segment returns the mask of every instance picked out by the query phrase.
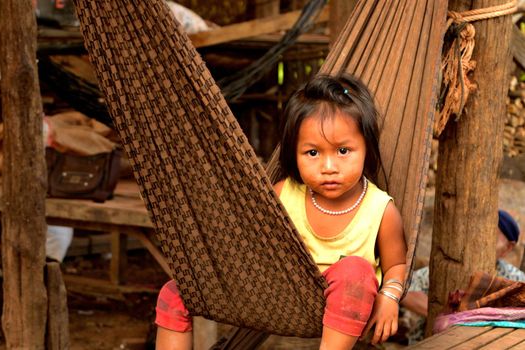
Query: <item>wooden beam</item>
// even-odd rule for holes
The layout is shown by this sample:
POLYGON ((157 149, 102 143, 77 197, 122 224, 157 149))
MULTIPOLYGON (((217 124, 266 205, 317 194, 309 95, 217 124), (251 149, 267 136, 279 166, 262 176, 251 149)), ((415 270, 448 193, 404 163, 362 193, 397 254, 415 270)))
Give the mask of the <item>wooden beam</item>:
POLYGON ((71 275, 64 275, 63 278, 68 291, 71 293, 76 293, 84 295, 98 296, 116 300, 125 301, 125 294, 132 293, 141 293, 158 294, 159 290, 158 289, 145 286, 134 286, 116 285, 108 281, 88 277, 71 275))
MULTIPOLYGON (((506 98, 509 84, 510 44, 512 29, 511 15, 474 22, 476 44, 471 58, 478 63, 471 77, 477 88, 465 105, 464 112, 457 121, 452 117, 439 139, 438 165, 435 196, 434 218, 430 266, 429 314, 427 325, 427 335, 431 330, 434 319, 447 303, 448 293, 460 289, 465 289, 473 272, 482 271, 489 273, 495 273, 496 251, 496 230, 498 219, 498 173, 502 162, 503 134, 504 120, 506 113, 506 98)), ((507 0, 451 0, 448 9, 458 12, 504 4, 507 0)))
POLYGON ((3 145, 4 156, 2 188, 4 208, 2 214, 3 311, 2 323, 7 349, 44 349, 47 312, 47 295, 44 279, 46 228, 44 202, 46 190, 46 177, 42 131, 42 108, 36 63, 36 24, 32 0, 2 0, 0 5, 0 83, 2 114, 5 130, 3 145))
POLYGON ((110 234, 111 234, 111 253, 112 253, 110 265, 110 280, 113 284, 118 285, 122 282, 125 282, 125 276, 122 275, 122 272, 124 272, 127 265, 127 237, 123 234, 120 233, 118 229, 113 229, 110 234))
POLYGON ((168 276, 172 277, 172 271, 169 266, 167 262, 165 257, 155 244, 145 234, 141 232, 136 231, 134 232, 129 232, 128 235, 135 238, 139 240, 142 244, 150 253, 158 263, 168 276))
MULTIPOLYGON (((248 21, 221 27, 219 28, 193 34, 189 36, 196 48, 214 45, 235 40, 239 40, 259 35, 290 29, 299 17, 301 11, 293 11, 281 15, 248 21)), ((315 23, 322 23, 328 21, 329 7, 325 6, 323 10, 319 15, 315 23)))

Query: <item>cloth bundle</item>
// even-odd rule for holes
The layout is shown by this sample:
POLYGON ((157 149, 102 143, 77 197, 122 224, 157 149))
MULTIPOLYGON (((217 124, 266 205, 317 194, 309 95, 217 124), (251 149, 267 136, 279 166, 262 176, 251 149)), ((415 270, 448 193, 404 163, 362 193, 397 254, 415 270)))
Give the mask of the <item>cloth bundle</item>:
POLYGON ((513 327, 525 328, 525 283, 506 279, 501 277, 494 276, 481 272, 477 272, 472 276, 468 287, 465 292, 459 291, 453 292, 449 298, 448 312, 437 317, 434 326, 434 332, 440 332, 452 325, 457 324, 468 324, 476 321, 475 325, 502 324, 499 322, 506 322, 513 321, 513 327))

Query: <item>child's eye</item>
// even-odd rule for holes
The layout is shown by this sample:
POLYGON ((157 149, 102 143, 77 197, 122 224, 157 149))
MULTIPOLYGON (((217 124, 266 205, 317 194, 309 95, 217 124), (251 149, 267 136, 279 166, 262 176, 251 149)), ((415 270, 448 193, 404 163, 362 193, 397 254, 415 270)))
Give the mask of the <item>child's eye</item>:
POLYGON ((349 153, 349 149, 345 147, 342 147, 338 149, 339 154, 344 155, 348 154, 349 153))
POLYGON ((309 156, 314 157, 318 155, 318 151, 316 150, 310 150, 306 152, 309 156))

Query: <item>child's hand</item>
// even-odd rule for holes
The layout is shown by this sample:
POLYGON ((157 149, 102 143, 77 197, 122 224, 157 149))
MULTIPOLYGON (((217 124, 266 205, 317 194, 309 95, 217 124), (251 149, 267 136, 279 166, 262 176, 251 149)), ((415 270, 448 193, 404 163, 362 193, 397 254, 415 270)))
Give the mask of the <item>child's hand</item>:
POLYGON ((375 330, 371 340, 372 345, 385 342, 391 335, 396 334, 398 329, 398 318, 399 306, 397 302, 381 294, 377 294, 374 304, 371 316, 363 332, 362 337, 363 338, 367 335, 370 329, 375 325, 375 330))

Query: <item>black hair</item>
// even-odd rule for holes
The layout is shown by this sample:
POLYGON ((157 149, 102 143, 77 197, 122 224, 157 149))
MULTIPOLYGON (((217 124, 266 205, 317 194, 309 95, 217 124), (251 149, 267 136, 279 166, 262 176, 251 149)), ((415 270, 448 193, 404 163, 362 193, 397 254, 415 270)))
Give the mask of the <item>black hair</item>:
POLYGON ((355 120, 365 140, 366 148, 366 153, 364 165, 364 175, 371 180, 376 183, 379 170, 382 166, 379 149, 379 136, 378 119, 379 115, 372 96, 367 87, 357 78, 348 74, 343 74, 338 76, 318 75, 295 92, 290 98, 285 109, 283 118, 281 122, 281 145, 279 159, 283 173, 301 184, 302 182, 297 165, 296 153, 299 129, 304 119, 316 113, 320 116, 322 124, 325 119, 334 117, 336 109, 355 120))

